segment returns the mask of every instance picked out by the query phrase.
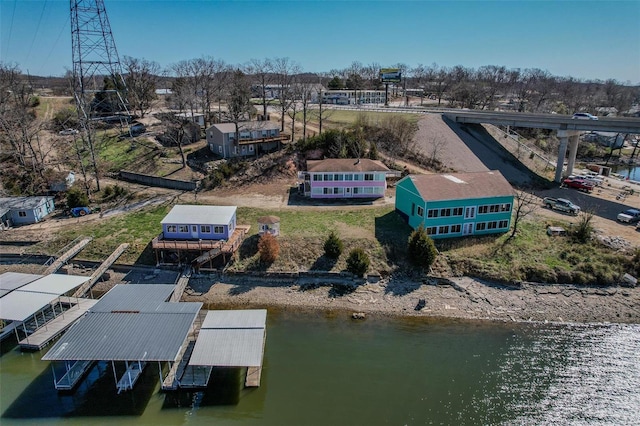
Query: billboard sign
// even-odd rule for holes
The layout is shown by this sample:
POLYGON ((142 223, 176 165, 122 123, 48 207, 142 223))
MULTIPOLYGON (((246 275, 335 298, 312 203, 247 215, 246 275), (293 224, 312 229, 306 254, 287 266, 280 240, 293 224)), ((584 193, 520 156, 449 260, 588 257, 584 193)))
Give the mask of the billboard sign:
POLYGON ((401 70, 396 68, 385 68, 380 70, 379 74, 379 78, 381 79, 383 83, 401 83, 401 70))

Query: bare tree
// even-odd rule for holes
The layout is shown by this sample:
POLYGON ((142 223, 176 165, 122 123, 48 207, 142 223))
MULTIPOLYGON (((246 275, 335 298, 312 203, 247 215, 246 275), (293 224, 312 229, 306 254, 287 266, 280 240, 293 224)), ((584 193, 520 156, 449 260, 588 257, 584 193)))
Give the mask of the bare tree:
POLYGON ((439 163, 443 163, 440 157, 446 145, 446 140, 441 138, 437 136, 433 136, 429 142, 428 155, 428 161, 432 167, 436 168, 439 163))
POLYGON ((280 91, 280 103, 279 107, 281 120, 281 131, 284 131, 285 123, 285 117, 290 107, 291 102, 293 102, 292 97, 294 93, 291 87, 294 81, 294 78, 301 70, 300 66, 288 58, 277 58, 273 60, 274 81, 278 84, 280 91))
POLYGON ((149 112, 153 105, 153 101, 157 99, 156 88, 159 79, 160 67, 158 63, 151 61, 125 56, 123 62, 124 70, 126 74, 125 80, 127 85, 127 97, 130 109, 135 112, 142 118, 149 112))
POLYGON ((251 103, 251 93, 250 84, 244 72, 238 68, 233 73, 229 82, 226 101, 227 109, 225 117, 228 122, 234 123, 235 127, 235 138, 237 144, 240 139, 239 135, 242 122, 250 120, 253 112, 255 110, 251 103))
POLYGON ((514 194, 514 201, 515 201, 513 209, 512 226, 512 231, 506 242, 512 240, 516 235, 518 231, 518 227, 523 219, 537 210, 540 204, 538 197, 531 193, 529 193, 523 190, 517 190, 514 194))
POLYGON ((263 116, 265 120, 267 116, 267 108, 268 104, 267 89, 273 78, 273 65, 270 59, 266 58, 263 60, 255 59, 251 59, 245 67, 247 74, 250 74, 256 82, 257 90, 260 97, 263 109, 263 116))

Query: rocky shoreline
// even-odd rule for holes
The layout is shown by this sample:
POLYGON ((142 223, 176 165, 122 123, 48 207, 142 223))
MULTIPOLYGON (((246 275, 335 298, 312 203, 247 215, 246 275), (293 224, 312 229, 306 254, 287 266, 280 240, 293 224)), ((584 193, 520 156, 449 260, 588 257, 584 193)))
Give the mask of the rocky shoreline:
POLYGON ((569 285, 553 285, 525 283, 517 287, 504 286, 466 277, 420 282, 393 279, 353 286, 338 284, 329 285, 301 280, 290 283, 276 283, 252 277, 205 276, 192 277, 183 297, 184 301, 201 301, 208 309, 231 308, 268 308, 335 311, 340 311, 346 314, 361 313, 365 316, 400 316, 520 322, 599 323, 640 323, 640 289, 621 287, 593 287, 569 285))

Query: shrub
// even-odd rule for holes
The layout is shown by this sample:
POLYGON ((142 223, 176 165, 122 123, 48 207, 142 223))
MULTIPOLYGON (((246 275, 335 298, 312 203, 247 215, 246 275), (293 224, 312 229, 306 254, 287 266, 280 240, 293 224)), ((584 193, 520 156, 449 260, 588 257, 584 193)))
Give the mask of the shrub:
POLYGON ((437 255, 437 250, 431 238, 427 235, 426 231, 422 225, 421 225, 410 234, 408 241, 408 255, 410 262, 424 270, 429 270, 429 269, 435 260, 437 255))
POLYGON ((370 260, 368 256, 362 248, 355 248, 351 250, 346 261, 347 266, 347 270, 353 274, 360 277, 364 276, 368 269, 370 264, 370 260))
POLYGON ((578 222, 573 235, 576 240, 582 243, 588 242, 590 238, 593 231, 593 226, 591 225, 591 221, 593 217, 593 214, 588 212, 582 212, 578 218, 578 222))
POLYGON ((280 248, 278 243, 275 237, 271 234, 265 233, 260 238, 258 244, 258 249, 260 257, 260 261, 264 263, 273 263, 278 257, 280 248))
POLYGON ((89 200, 87 194, 83 192, 78 188, 70 188, 67 193, 67 207, 70 208, 85 206, 89 206, 89 200))
POLYGON ((329 235, 325 241, 324 246, 323 245, 325 255, 330 258, 337 259, 341 254, 343 250, 343 244, 336 234, 332 231, 329 235))

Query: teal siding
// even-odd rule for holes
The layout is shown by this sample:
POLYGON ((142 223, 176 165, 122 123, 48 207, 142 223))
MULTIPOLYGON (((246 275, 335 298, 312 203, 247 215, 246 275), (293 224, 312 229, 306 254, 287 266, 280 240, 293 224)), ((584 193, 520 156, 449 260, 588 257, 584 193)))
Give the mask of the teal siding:
POLYGON ((410 226, 415 230, 421 223, 433 239, 448 238, 473 235, 483 235, 507 232, 510 228, 514 197, 510 196, 479 198, 459 200, 423 201, 411 179, 405 177, 396 185, 396 209, 407 221, 410 226), (420 211, 419 207, 425 210, 420 211), (418 213, 423 213, 421 217, 418 213))

